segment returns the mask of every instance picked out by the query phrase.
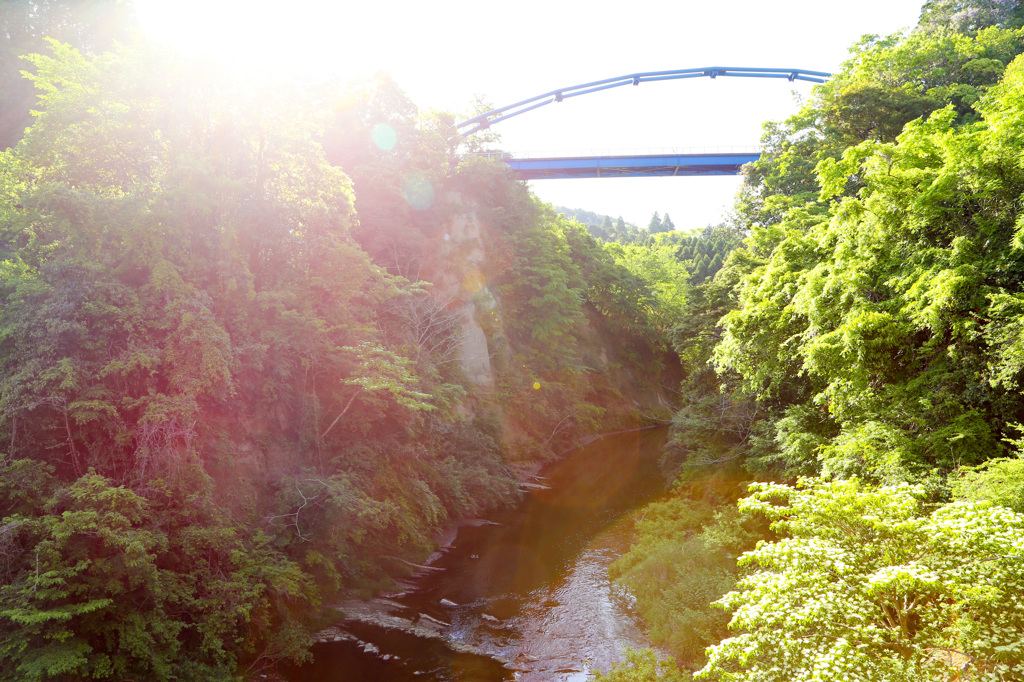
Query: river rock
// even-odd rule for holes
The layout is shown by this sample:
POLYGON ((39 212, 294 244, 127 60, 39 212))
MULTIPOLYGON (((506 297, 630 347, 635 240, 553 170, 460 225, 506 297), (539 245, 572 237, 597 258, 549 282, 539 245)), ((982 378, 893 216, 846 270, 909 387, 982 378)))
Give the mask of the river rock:
POLYGON ((419 618, 420 618, 444 627, 451 627, 451 624, 423 613, 419 613, 419 618))
POLYGON ((553 488, 551 486, 538 483, 528 482, 520 482, 520 489, 524 491, 529 490, 550 490, 553 488))
POLYGON ((454 602, 446 598, 442 598, 439 603, 443 606, 451 608, 455 608, 459 605, 454 602))

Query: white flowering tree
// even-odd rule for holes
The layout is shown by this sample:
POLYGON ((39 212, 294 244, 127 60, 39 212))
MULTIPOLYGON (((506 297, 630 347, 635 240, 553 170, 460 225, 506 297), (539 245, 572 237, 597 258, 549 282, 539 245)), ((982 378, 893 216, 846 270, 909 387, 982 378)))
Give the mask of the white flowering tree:
POLYGON ((753 682, 835 681, 904 682, 927 680, 1024 680, 1024 515, 987 502, 925 505, 923 488, 906 484, 873 489, 857 481, 825 481, 812 478, 795 486, 756 483, 740 507, 768 514, 782 540, 762 543, 739 561, 754 570, 717 603, 734 612, 730 628, 740 633, 708 649, 709 660, 696 679, 753 682))

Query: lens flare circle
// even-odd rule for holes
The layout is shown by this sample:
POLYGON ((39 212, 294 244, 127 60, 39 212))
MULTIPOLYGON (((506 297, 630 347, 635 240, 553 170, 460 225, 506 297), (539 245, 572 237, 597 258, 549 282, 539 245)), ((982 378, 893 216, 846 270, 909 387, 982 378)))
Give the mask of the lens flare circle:
POLYGON ((379 123, 373 126, 371 133, 371 138, 374 144, 382 151, 391 151, 397 145, 397 134, 393 127, 386 123, 379 123))

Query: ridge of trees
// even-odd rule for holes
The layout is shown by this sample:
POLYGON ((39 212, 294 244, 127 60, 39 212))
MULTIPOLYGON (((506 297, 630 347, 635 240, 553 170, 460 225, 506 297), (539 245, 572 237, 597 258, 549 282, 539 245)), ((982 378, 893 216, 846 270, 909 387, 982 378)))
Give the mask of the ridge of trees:
POLYGON ((614 218, 610 216, 596 213, 583 209, 571 209, 566 207, 556 206, 555 210, 567 218, 572 219, 584 226, 588 233, 595 238, 605 241, 613 241, 621 243, 631 243, 642 237, 643 231, 634 224, 625 222, 621 216, 614 218))

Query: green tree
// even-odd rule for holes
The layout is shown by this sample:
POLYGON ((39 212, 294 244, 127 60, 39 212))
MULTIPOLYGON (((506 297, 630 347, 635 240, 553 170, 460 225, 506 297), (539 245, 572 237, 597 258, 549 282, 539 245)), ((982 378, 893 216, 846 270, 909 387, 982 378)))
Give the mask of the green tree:
POLYGON ((951 30, 961 33, 972 34, 990 26, 1005 28, 1019 28, 1024 22, 1024 7, 1021 2, 998 0, 926 0, 923 6, 917 30, 926 31, 936 31, 951 30))
POLYGON ((996 458, 976 467, 964 467, 950 476, 950 485, 954 499, 974 502, 986 501, 1009 508, 1024 515, 1024 460, 1018 453, 1018 457, 996 458))
POLYGON ((719 364, 744 374, 748 388, 763 396, 781 395, 798 376, 805 392, 804 407, 787 412, 792 417, 818 410, 821 419, 834 420, 841 430, 831 443, 784 434, 781 421, 777 440, 785 457, 795 464, 817 458, 824 471, 837 475, 859 474, 885 481, 937 465, 946 471, 995 456, 1020 403, 1011 389, 1020 370, 1014 333, 1023 273, 1015 256, 1016 214, 1011 207, 1020 191, 1018 172, 1005 153, 1019 142, 1008 121, 1020 119, 1021 67, 1019 59, 979 107, 983 121, 968 127, 959 126, 953 106, 907 126, 895 144, 865 142, 848 150, 841 161, 824 160, 819 166, 824 198, 844 196, 850 177, 858 177, 858 194, 834 200, 827 213, 791 208, 778 226, 754 232, 753 247, 762 237, 774 243, 740 286, 740 307, 725 317, 726 332, 716 354, 719 364))
POLYGON ((0 100, 0 150, 14 146, 21 138, 24 131, 31 123, 30 111, 35 101, 35 91, 31 83, 21 76, 22 71, 31 70, 31 64, 21 57, 43 51, 47 47, 44 39, 51 38, 72 44, 83 51, 94 53, 110 48, 115 40, 124 40, 134 23, 131 13, 131 3, 127 0, 25 0, 0 3, 0 75, 0 90, 4 95, 0 100))
MULTIPOLYGON (((819 199, 815 167, 823 159, 840 157, 844 149, 865 140, 892 142, 906 123, 952 103, 961 122, 977 119, 975 104, 999 80, 1005 68, 1022 49, 1022 35, 1020 29, 991 26, 973 35, 946 29, 939 31, 917 31, 908 35, 866 36, 851 49, 852 56, 829 82, 820 87, 798 113, 786 121, 766 123, 762 143, 765 149, 758 161, 749 167, 737 205, 740 221, 758 227, 778 224, 787 211, 800 207, 819 215, 826 208, 819 199)), ((773 248, 779 234, 777 230, 765 230, 764 234, 754 236, 759 249, 773 248)), ((852 181, 845 190, 854 193, 858 186, 852 181)))
POLYGON ((194 487, 169 488, 163 480, 152 481, 149 499, 90 472, 63 489, 30 469, 23 461, 4 461, 0 471, 0 490, 12 492, 32 479, 38 492, 41 484, 56 494, 35 497, 32 505, 2 519, 6 579, 0 591, 0 680, 40 680, 68 678, 119 679, 134 677, 159 680, 231 677, 239 660, 304 655, 305 637, 294 612, 314 607, 311 585, 295 564, 266 547, 266 539, 247 543, 214 512, 200 475, 194 487), (189 509, 174 508, 186 500, 189 509))
POLYGON ((457 139, 452 116, 440 114, 421 114, 415 105, 388 74, 380 73, 348 85, 332 84, 331 98, 345 103, 336 108, 333 119, 323 132, 323 145, 326 158, 345 172, 355 186, 355 208, 361 218, 353 227, 352 234, 374 261, 392 273, 414 282, 420 279, 423 269, 422 256, 427 236, 438 232, 443 217, 439 212, 439 202, 449 171, 452 140, 457 139))
POLYGON ((648 233, 655 234, 665 231, 662 220, 658 212, 654 212, 648 224, 648 233))
MULTIPOLYGON (((458 142, 462 149, 470 153, 476 153, 495 150, 501 139, 500 133, 493 128, 489 127, 468 136, 458 138, 458 142)), ((473 97, 469 113, 465 116, 460 116, 458 120, 465 120, 496 109, 492 101, 487 100, 483 94, 477 92, 473 97)))
POLYGON ((616 260, 638 278, 649 282, 653 289, 655 298, 646 316, 650 319, 658 319, 660 328, 667 330, 681 315, 687 299, 688 287, 688 272, 685 266, 676 259, 674 246, 664 244, 651 243, 642 245, 635 244, 608 248, 616 260))
POLYGON ((544 358, 537 357, 541 367, 554 368, 573 361, 576 355, 575 344, 566 344, 576 323, 582 319, 582 281, 569 256, 569 248, 563 229, 569 226, 563 219, 554 215, 550 208, 536 203, 538 220, 509 235, 508 240, 515 248, 515 261, 499 285, 506 307, 515 323, 510 329, 521 342, 536 342, 543 351, 544 358))
POLYGON ((1017 597, 1024 588, 1024 564, 1017 559, 1024 550, 1024 516, 998 506, 955 502, 930 511, 924 500, 923 488, 904 485, 872 489, 854 480, 833 482, 806 480, 796 487, 757 483, 740 507, 766 514, 784 539, 762 544, 739 561, 753 570, 720 604, 734 613, 730 626, 738 634, 709 649, 709 664, 696 676, 701 679, 804 681, 824 678, 881 682, 917 679, 1018 679, 1024 672, 1024 657, 1019 638, 1024 626, 1024 608, 1017 597))

